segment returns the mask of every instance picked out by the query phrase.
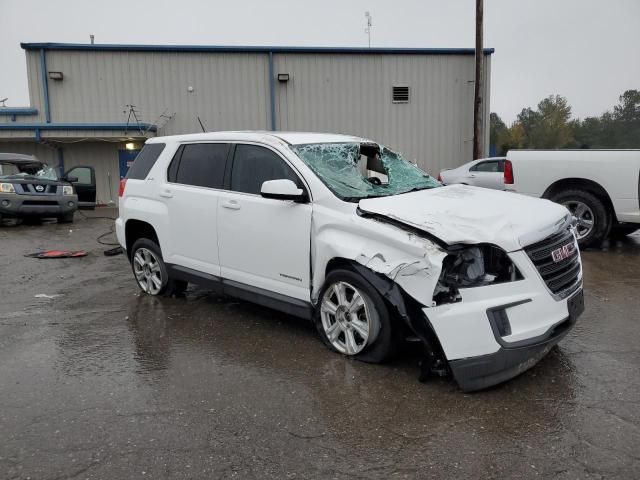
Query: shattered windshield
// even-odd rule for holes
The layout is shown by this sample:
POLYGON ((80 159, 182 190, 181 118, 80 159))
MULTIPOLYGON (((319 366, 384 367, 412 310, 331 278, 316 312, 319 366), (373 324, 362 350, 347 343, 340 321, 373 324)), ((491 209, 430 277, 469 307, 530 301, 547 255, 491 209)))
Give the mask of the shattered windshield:
POLYGON ((0 164, 0 179, 10 179, 33 178, 48 180, 58 180, 58 175, 56 169, 45 164, 39 163, 16 163, 4 162, 0 164))
POLYGON ((317 144, 291 145, 292 150, 304 161, 335 195, 346 201, 357 201, 361 199, 394 195, 441 186, 438 182, 399 154, 392 151, 383 146, 371 143, 319 143, 317 144))

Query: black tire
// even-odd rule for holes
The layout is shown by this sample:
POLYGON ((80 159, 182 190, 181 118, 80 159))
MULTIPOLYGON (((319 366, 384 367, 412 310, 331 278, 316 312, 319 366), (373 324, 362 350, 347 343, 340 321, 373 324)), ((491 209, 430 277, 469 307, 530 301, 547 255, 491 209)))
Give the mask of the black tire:
POLYGON ((152 240, 145 238, 140 238, 134 242, 131 251, 131 261, 132 269, 136 283, 141 290, 146 294, 154 296, 166 296, 179 295, 183 294, 189 283, 182 281, 170 278, 168 271, 164 263, 160 247, 152 240), (144 289, 136 277, 134 259, 136 252, 143 248, 152 252, 157 260, 160 272, 161 282, 161 288, 156 292, 151 293, 144 289))
POLYGON ((374 309, 377 314, 379 323, 379 331, 372 343, 367 345, 358 353, 350 356, 360 361, 372 363, 382 363, 391 359, 396 352, 399 341, 400 330, 395 326, 388 307, 382 297, 370 283, 360 275, 350 270, 344 269, 338 269, 329 273, 320 292, 319 299, 314 314, 314 323, 323 342, 328 348, 338 353, 342 353, 332 345, 323 327, 321 315, 321 306, 324 296, 328 289, 338 282, 346 282, 359 290, 374 309))
POLYGON ((58 216, 57 219, 58 223, 73 223, 74 219, 74 212, 73 212, 58 216))
POLYGON ((588 206, 594 214, 593 227, 587 235, 578 239, 578 243, 581 248, 592 247, 598 247, 608 236, 612 226, 612 217, 605 203, 592 193, 584 190, 579 190, 571 189, 559 193, 550 198, 552 201, 562 204, 573 201, 581 202, 588 206))
POLYGON ((610 235, 609 233, 610 238, 617 239, 621 239, 628 235, 632 234, 640 229, 637 225, 615 225, 611 230, 610 235))

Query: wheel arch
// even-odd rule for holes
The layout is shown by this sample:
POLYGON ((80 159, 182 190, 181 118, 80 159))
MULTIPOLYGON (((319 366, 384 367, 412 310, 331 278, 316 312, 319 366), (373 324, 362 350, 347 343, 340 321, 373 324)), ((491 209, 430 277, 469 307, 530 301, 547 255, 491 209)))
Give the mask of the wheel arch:
POLYGON ((155 242, 159 247, 160 245, 159 238, 155 228, 148 222, 136 219, 128 219, 125 225, 125 238, 127 255, 131 260, 131 251, 134 244, 139 238, 147 238, 155 242))
POLYGON ((550 185, 545 191, 542 196, 542 198, 551 199, 558 194, 570 189, 584 190, 594 195, 602 201, 615 224, 617 223, 617 219, 613 203, 608 193, 604 187, 595 181, 583 178, 575 178, 565 178, 557 181, 550 185))
POLYGON ((444 352, 437 336, 428 318, 424 318, 422 310, 423 306, 406 292, 394 280, 363 265, 354 260, 342 257, 334 257, 326 264, 325 279, 333 271, 337 269, 348 269, 361 275, 380 295, 387 304, 393 314, 392 319, 418 336, 427 349, 427 354, 430 358, 429 364, 433 364, 436 359, 446 359, 444 352))

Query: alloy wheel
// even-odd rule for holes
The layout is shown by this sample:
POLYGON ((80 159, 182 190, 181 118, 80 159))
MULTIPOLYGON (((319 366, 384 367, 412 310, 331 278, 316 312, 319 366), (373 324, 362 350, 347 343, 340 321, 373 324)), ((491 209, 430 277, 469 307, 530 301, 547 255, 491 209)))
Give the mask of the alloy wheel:
POLYGON ((371 302, 365 294, 349 283, 340 281, 335 283, 326 289, 321 301, 320 310, 321 320, 325 335, 333 347, 340 352, 347 355, 356 355, 375 340, 380 329, 380 324, 377 313, 371 302))
POLYGON ((584 202, 576 200, 569 200, 562 203, 569 210, 576 220, 576 233, 579 240, 588 236, 592 231, 594 227, 595 219, 592 209, 584 202))
POLYGON ((162 271, 157 256, 150 250, 146 248, 140 248, 136 250, 133 259, 133 268, 135 277, 143 291, 151 295, 158 295, 163 285, 162 271))

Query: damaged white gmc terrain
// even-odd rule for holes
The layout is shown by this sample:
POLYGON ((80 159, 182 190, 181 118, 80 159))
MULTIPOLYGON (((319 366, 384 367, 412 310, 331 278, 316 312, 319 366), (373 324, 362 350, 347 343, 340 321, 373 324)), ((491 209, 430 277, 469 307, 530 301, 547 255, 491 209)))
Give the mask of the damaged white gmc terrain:
POLYGON ((460 185, 443 186, 395 152, 368 140, 344 135, 265 132, 220 132, 149 139, 120 187, 120 215, 116 222, 118 240, 126 250, 139 286, 150 296, 184 291, 188 282, 200 283, 214 290, 313 320, 323 341, 330 349, 369 362, 387 361, 405 338, 418 338, 426 349, 423 372, 451 373, 464 391, 478 390, 512 378, 537 363, 571 328, 583 310, 582 269, 571 217, 565 207, 551 202, 510 193, 460 185))

